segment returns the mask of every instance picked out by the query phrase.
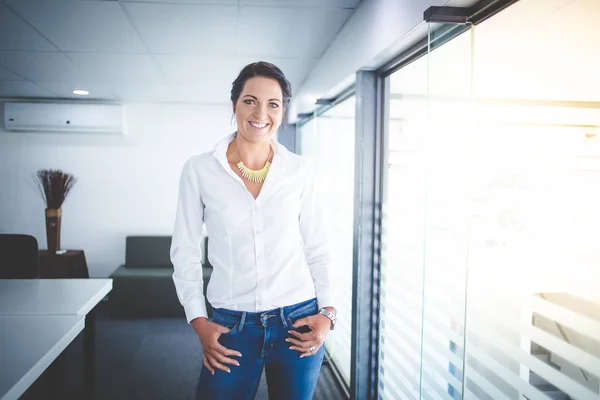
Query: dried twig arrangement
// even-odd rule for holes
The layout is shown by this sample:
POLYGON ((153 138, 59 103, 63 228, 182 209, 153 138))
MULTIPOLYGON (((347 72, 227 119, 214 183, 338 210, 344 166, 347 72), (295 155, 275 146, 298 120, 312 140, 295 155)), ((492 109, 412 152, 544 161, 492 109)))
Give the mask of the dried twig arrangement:
POLYGON ((42 198, 45 202, 48 209, 60 209, 69 192, 77 180, 72 174, 65 173, 60 170, 53 170, 38 170, 35 179, 41 192, 42 198))

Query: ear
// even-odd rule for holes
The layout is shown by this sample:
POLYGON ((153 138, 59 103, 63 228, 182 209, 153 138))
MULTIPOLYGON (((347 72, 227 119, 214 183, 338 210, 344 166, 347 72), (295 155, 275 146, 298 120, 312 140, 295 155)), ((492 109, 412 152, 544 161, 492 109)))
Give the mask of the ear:
POLYGON ((236 103, 234 102, 232 102, 232 107, 234 115, 236 111, 236 103))

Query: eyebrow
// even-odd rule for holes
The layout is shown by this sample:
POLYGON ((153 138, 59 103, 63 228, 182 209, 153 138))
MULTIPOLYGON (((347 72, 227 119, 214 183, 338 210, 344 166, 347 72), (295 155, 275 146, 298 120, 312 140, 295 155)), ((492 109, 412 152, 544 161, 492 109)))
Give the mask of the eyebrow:
MULTIPOLYGON (((257 100, 259 99, 255 96, 248 94, 247 94, 242 97, 250 97, 256 100, 257 100)), ((267 100, 270 101, 274 101, 283 102, 280 99, 274 98, 272 99, 267 100)))

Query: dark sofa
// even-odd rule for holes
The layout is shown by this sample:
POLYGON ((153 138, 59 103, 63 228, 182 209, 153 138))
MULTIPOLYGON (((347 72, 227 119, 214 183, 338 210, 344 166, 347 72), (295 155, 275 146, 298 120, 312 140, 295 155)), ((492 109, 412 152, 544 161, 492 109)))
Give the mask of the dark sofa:
MULTIPOLYGON (((173 266, 170 259, 171 236, 127 236, 126 244, 125 264, 120 266, 110 277, 113 281, 113 288, 109 296, 109 309, 111 317, 178 317, 185 318, 185 313, 177 297, 172 277, 173 271, 173 266)), ((206 256, 208 240, 205 238, 203 260, 204 294, 213 269, 209 264, 206 256)), ((207 307, 210 315, 211 309, 207 301, 207 307)))

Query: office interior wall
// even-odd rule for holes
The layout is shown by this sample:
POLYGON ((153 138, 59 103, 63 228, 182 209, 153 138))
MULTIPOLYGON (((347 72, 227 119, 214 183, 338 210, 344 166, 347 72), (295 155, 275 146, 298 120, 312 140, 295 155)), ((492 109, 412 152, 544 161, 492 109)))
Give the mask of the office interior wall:
POLYGON ((61 169, 74 175, 78 180, 62 207, 63 211, 61 235, 63 248, 84 250, 91 276, 106 277, 125 260, 125 237, 129 235, 171 235, 176 208, 178 183, 182 165, 190 156, 211 150, 216 142, 234 130, 231 124, 231 109, 229 105, 203 105, 129 104, 125 106, 124 134, 54 133, 13 133, 0 130, 0 233, 28 233, 36 237, 40 248, 46 248, 44 205, 33 177, 38 169, 61 169))

